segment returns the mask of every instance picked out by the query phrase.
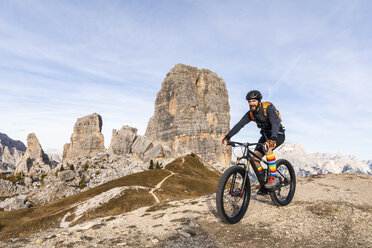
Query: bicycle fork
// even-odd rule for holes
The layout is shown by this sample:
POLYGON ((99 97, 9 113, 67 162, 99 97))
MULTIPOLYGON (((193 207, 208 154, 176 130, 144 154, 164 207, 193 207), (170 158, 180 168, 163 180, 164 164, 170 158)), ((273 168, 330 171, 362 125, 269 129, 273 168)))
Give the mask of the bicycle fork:
MULTIPOLYGON (((244 192, 245 193, 247 177, 248 177, 248 171, 246 168, 248 168, 248 167, 245 168, 245 174, 243 180, 242 186, 239 193, 240 195, 241 196, 242 196, 244 192)), ((232 196, 236 196, 236 192, 234 191, 234 187, 236 179, 236 174, 237 176, 236 172, 233 176, 231 185, 230 186, 229 194, 232 196)))

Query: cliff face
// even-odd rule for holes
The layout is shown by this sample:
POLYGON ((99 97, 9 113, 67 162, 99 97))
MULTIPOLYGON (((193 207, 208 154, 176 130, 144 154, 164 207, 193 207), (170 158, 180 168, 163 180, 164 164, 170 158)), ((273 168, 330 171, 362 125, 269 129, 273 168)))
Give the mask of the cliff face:
POLYGON ((84 117, 79 118, 75 124, 73 133, 71 137, 71 143, 65 144, 63 154, 63 161, 69 161, 78 158, 87 156, 91 153, 95 152, 104 151, 104 138, 101 132, 102 126, 102 119, 100 115, 95 113, 84 117))
POLYGON ((222 146, 221 141, 224 136, 229 130, 230 115, 229 114, 230 109, 228 101, 228 95, 225 83, 217 74, 208 70, 184 65, 178 64, 168 73, 162 84, 161 90, 158 92, 155 104, 155 111, 154 116, 150 118, 145 136, 151 140, 160 143, 168 154, 175 156, 193 152, 201 156, 206 162, 211 163, 219 162, 220 163, 229 164, 231 156, 230 150, 222 146))
POLYGON ((5 134, 4 133, 0 133, 0 172, 7 172, 14 171, 16 167, 16 165, 20 163, 22 159, 22 157, 26 150, 26 146, 20 141, 14 140, 10 138, 5 134))

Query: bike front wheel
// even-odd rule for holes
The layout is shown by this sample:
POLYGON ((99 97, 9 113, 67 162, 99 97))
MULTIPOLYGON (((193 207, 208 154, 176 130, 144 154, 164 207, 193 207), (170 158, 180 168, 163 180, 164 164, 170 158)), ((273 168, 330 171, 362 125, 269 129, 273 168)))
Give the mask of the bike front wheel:
POLYGON ((293 167, 290 162, 284 159, 279 159, 277 162, 277 176, 280 180, 280 184, 279 185, 275 187, 274 191, 270 192, 270 196, 275 205, 282 206, 288 205, 291 202, 293 198, 295 193, 296 183, 296 178, 295 173, 293 167))
POLYGON ((242 219, 248 207, 249 202, 250 198, 250 183, 248 175, 246 180, 245 185, 243 185, 244 181, 245 171, 242 167, 236 166, 232 166, 225 171, 222 176, 218 185, 216 195, 216 203, 218 214, 223 222, 232 224, 236 223, 242 219))

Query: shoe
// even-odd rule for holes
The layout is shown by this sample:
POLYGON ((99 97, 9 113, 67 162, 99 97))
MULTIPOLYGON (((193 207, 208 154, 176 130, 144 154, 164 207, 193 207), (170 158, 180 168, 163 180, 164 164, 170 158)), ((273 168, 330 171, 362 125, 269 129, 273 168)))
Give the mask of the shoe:
POLYGON ((280 182, 278 178, 276 177, 270 176, 269 179, 269 181, 263 186, 267 189, 272 189, 276 187, 280 182))
POLYGON ((256 194, 259 195, 267 195, 268 193, 265 188, 261 187, 260 187, 256 194))

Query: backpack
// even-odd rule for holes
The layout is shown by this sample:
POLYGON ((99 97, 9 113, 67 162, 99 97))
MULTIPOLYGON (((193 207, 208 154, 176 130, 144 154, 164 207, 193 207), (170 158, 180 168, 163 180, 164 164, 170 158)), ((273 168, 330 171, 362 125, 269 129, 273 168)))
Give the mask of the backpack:
MULTIPOLYGON (((268 102, 262 102, 262 104, 264 111, 264 116, 268 118, 267 113, 267 108, 269 105, 273 105, 272 103, 268 102)), ((278 110, 275 109, 275 111, 279 118, 280 122, 282 122, 281 116, 278 110)), ((249 111, 251 120, 255 121, 254 115, 253 115, 252 111, 249 111)))

